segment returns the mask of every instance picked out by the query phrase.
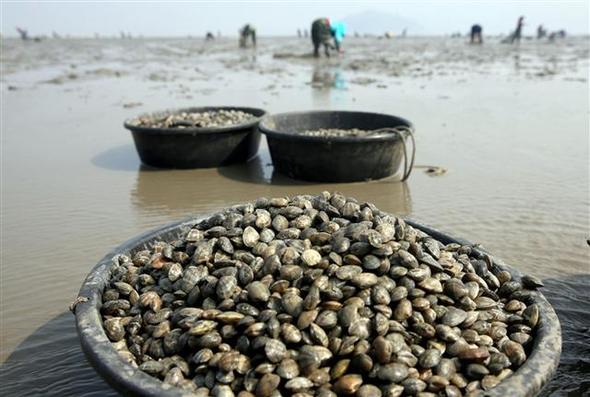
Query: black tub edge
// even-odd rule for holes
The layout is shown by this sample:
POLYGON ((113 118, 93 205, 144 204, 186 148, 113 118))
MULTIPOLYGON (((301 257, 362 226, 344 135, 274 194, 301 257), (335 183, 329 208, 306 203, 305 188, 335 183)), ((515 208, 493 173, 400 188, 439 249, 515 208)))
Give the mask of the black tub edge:
MULTIPOLYGON (((283 139, 295 141, 315 141, 354 142, 369 142, 390 141, 400 139, 397 135, 386 133, 365 137, 332 137, 310 136, 286 132, 279 132, 266 125, 277 116, 290 116, 316 114, 327 114, 337 112, 337 113, 350 114, 356 113, 360 114, 373 115, 392 117, 391 115, 383 113, 356 111, 340 111, 318 110, 312 111, 303 111, 289 112, 274 114, 267 114, 262 117, 258 126, 259 131, 264 134, 276 139, 283 139)), ((413 129, 413 124, 406 119, 398 116, 393 116, 398 119, 407 126, 413 129)))
MULTIPOLYGON (((108 277, 113 258, 138 247, 147 247, 150 243, 160 239, 171 239, 184 233, 201 220, 209 216, 208 214, 193 217, 166 225, 141 234, 127 241, 111 251, 99 261, 86 278, 79 292, 78 304, 74 308, 77 328, 82 348, 86 357, 99 374, 113 387, 126 395, 145 396, 184 397, 192 394, 176 387, 169 386, 126 363, 117 353, 104 332, 100 315, 101 294, 108 277)), ((538 394, 554 375, 558 365, 561 352, 561 330, 559 321, 555 312, 541 292, 535 291, 532 295, 540 310, 540 324, 536 330, 532 352, 525 362, 516 372, 490 391, 483 393, 487 397, 502 397, 512 395, 526 397, 532 397, 538 394)), ((450 235, 428 226, 419 223, 408 218, 407 223, 419 229, 446 244, 452 242, 473 246, 468 240, 454 238, 450 235)), ((519 280, 522 274, 499 259, 492 256, 480 248, 474 247, 475 253, 490 255, 494 264, 512 273, 514 279, 519 280)))

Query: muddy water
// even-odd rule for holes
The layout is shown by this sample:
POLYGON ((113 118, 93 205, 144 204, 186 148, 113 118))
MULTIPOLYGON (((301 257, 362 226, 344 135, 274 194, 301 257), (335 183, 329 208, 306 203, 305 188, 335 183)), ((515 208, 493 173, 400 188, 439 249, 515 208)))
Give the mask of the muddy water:
MULTIPOLYGON (((564 357, 576 371, 573 375, 566 362, 551 392, 567 389, 560 383, 589 378, 587 319, 589 311, 585 290, 590 286, 589 213, 588 39, 573 38, 556 44, 523 42, 519 49, 491 42, 482 47, 471 47, 459 40, 437 39, 411 39, 398 41, 349 39, 344 57, 317 61, 307 57, 308 43, 292 39, 263 39, 258 51, 235 51, 234 41, 222 41, 209 45, 196 40, 71 40, 25 43, 7 40, 2 43, 1 119, 2 175, 1 324, 0 357, 3 390, 11 395, 106 395, 112 392, 85 362, 78 345, 73 319, 66 311, 88 271, 111 247, 151 227, 261 196, 275 196, 335 190, 374 203, 384 210, 411 217, 478 243, 521 270, 550 281, 547 294, 554 299, 564 326, 564 357), (443 166, 449 171, 441 176, 430 176, 418 167, 406 183, 397 183, 395 178, 365 183, 319 185, 290 180, 274 172, 265 143, 258 157, 246 165, 204 170, 155 170, 142 167, 122 121, 141 112, 173 107, 217 104, 263 107, 271 112, 312 109, 353 109, 391 113, 410 119, 416 126, 417 164, 443 166)), ((590 386, 583 382, 568 391, 580 394, 590 386)))

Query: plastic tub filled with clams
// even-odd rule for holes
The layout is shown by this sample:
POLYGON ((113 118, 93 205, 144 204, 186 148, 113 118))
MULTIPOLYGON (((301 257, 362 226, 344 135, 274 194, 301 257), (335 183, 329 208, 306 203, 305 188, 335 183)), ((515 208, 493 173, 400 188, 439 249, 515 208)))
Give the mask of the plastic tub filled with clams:
POLYGON ((82 348, 91 364, 113 387, 126 394, 141 396, 356 396, 535 396, 554 374, 562 348, 558 316, 539 290, 543 283, 518 271, 469 243, 423 225, 379 210, 374 205, 327 191, 319 195, 264 198, 163 227, 131 239, 107 254, 92 270, 82 286, 74 309, 82 348))
POLYGON ((353 111, 306 111, 270 115, 264 118, 259 125, 260 132, 265 133, 274 167, 277 171, 291 178, 317 182, 350 182, 380 179, 400 174, 399 180, 405 181, 409 176, 413 166, 415 149, 412 123, 402 118, 387 114, 353 111))
POLYGON ((257 129, 258 123, 265 114, 263 109, 240 107, 197 107, 144 114, 126 121, 124 125, 132 134, 137 151, 142 162, 147 165, 162 168, 207 168, 245 162, 256 155, 260 140, 260 134, 257 129))

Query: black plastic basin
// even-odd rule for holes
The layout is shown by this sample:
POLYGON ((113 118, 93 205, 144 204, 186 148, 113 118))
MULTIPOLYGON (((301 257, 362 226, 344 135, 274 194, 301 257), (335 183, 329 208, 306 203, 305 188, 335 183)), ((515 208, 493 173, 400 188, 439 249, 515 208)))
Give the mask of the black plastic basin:
MULTIPOLYGON (((100 310, 102 303, 102 293, 111 276, 110 271, 114 267, 113 258, 120 254, 130 255, 140 250, 150 248, 155 241, 170 241, 184 237, 190 228, 206 217, 201 216, 172 224, 147 232, 124 243, 107 254, 91 271, 81 287, 75 308, 77 329, 82 348, 87 358, 99 374, 115 388, 125 395, 133 396, 174 397, 187 396, 187 392, 160 381, 125 362, 118 354, 104 332, 100 310)), ((561 329, 556 313, 540 291, 532 291, 531 300, 539 305, 540 320, 532 343, 531 352, 524 364, 512 375, 491 390, 482 393, 482 397, 529 397, 536 396, 545 384, 549 381, 556 371, 561 351, 561 329)), ((471 245, 468 241, 454 238, 442 232, 412 221, 407 221, 410 225, 423 231, 445 244, 456 243, 471 245)), ((492 262, 501 269, 509 271, 515 280, 520 280, 521 274, 497 258, 491 257, 492 262)), ((484 252, 474 247, 473 253, 482 256, 484 252)))
POLYGON ((222 110, 237 110, 252 114, 257 118, 247 123, 223 127, 207 128, 157 128, 132 125, 130 120, 125 121, 124 126, 131 131, 137 151, 142 162, 150 166, 165 168, 207 168, 242 162, 245 162, 256 155, 259 146, 260 136, 257 127, 260 120, 266 113, 263 109, 243 107, 195 107, 152 113, 157 116, 182 112, 200 112, 222 110))
POLYGON ((405 180, 409 175, 413 162, 413 155, 408 160, 408 152, 405 147, 405 138, 398 133, 386 132, 366 137, 323 137, 302 135, 297 132, 327 128, 374 130, 401 127, 412 128, 412 123, 402 118, 385 114, 350 111, 311 111, 279 114, 266 117, 259 125, 259 130, 266 135, 274 167, 277 171, 292 178, 318 182, 349 182, 379 179, 393 175, 405 164, 401 179, 405 180))

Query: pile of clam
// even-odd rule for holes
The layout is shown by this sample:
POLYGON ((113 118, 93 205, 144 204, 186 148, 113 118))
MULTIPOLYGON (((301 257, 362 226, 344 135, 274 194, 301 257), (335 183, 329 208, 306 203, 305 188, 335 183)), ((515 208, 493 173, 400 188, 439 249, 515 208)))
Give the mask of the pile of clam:
POLYGON ((353 128, 354 129, 347 129, 325 128, 327 129, 307 130, 300 132, 300 134, 306 136, 327 137, 331 138, 334 137, 367 137, 379 135, 383 134, 383 130, 365 130, 353 128))
POLYGON ((224 127, 252 122, 256 118, 252 114, 237 110, 213 110, 209 111, 187 112, 186 111, 159 116, 143 116, 130 122, 135 126, 143 126, 155 128, 203 128, 224 127))
POLYGON ((493 388, 525 362, 539 319, 539 307, 531 302, 529 289, 543 285, 531 276, 515 282, 509 272, 499 269, 488 256, 460 244, 445 245, 394 216, 380 211, 373 205, 325 191, 318 196, 261 198, 252 203, 236 206, 201 221, 178 241, 157 242, 149 249, 115 257, 110 281, 103 294, 102 314, 106 333, 120 355, 134 367, 197 396, 318 396, 355 395, 361 397, 416 395, 424 397, 474 395, 493 388))

